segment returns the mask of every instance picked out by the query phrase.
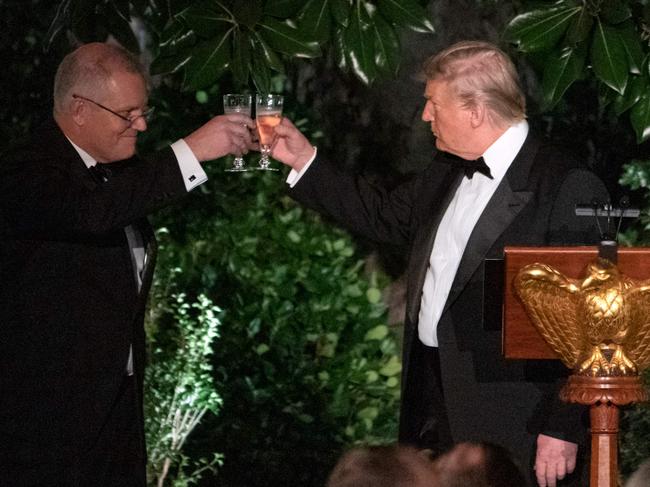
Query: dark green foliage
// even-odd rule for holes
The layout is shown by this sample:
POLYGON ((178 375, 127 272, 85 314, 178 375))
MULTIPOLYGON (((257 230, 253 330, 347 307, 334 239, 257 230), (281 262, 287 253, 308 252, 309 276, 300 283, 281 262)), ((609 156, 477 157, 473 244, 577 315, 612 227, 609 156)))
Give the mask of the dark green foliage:
POLYGON ((168 252, 183 272, 179 277, 184 288, 206 291, 225 311, 214 358, 217 386, 225 404, 219 415, 205 420, 194 446, 197 451, 220 451, 226 458, 217 478, 223 486, 320 485, 342 447, 356 441, 386 441, 395 437, 400 365, 397 346, 388 329, 380 290, 384 282, 375 272, 363 279, 363 265, 348 235, 321 222, 317 216, 300 208, 283 195, 283 177, 277 174, 228 175, 222 172, 226 163, 210 167, 211 179, 199 195, 179 211, 166 214, 170 232, 162 252, 168 252))
POLYGON ((650 139, 650 68, 648 62, 650 50, 648 42, 650 7, 647 2, 636 0, 590 0, 579 2, 572 0, 561 0, 550 5, 540 6, 519 15, 512 20, 504 34, 507 40, 516 43, 521 52, 534 53, 542 74, 542 84, 544 107, 551 108, 561 101, 565 93, 575 82, 592 74, 602 86, 600 101, 603 106, 614 104, 618 115, 627 110, 639 144, 650 139))

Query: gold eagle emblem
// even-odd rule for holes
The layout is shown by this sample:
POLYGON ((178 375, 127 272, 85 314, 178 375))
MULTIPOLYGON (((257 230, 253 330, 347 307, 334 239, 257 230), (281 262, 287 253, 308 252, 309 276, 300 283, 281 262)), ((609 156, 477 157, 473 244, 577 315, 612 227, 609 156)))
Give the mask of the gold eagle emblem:
POLYGON ((588 266, 585 277, 581 280, 568 278, 553 267, 539 263, 528 265, 521 269, 515 278, 514 287, 534 325, 565 365, 581 375, 598 376, 616 376, 633 375, 650 365, 650 280, 638 281, 621 274, 616 266, 606 259, 600 258, 588 266))

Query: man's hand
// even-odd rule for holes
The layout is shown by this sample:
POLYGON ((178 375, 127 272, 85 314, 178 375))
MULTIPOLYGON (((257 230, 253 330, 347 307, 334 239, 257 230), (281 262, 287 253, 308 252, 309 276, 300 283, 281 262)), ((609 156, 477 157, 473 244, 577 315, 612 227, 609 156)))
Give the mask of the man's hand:
POLYGON ((248 150, 256 148, 256 144, 252 141, 251 132, 256 126, 250 117, 240 114, 228 114, 215 117, 198 129, 184 138, 185 141, 199 161, 205 161, 219 158, 228 154, 246 154, 248 150))
POLYGON ((314 148, 309 141, 293 124, 289 119, 283 117, 281 123, 275 127, 276 140, 273 145, 271 154, 273 158, 291 167, 296 171, 300 171, 303 167, 312 157, 314 153, 314 148))
POLYGON ((537 436, 537 448, 535 465, 535 469, 537 481, 540 487, 555 487, 557 480, 561 480, 568 474, 573 472, 575 468, 578 445, 574 443, 569 442, 541 434, 537 436))

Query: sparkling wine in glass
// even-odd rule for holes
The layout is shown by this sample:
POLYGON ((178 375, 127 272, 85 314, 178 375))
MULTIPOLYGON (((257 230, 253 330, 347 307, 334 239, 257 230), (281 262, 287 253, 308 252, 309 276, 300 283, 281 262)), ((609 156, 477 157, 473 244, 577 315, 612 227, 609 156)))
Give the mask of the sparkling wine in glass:
MULTIPOLYGON (((251 116, 252 100, 252 96, 248 94, 226 94, 223 96, 224 114, 241 113, 250 117, 251 116)), ((233 167, 225 169, 225 171, 232 172, 245 172, 250 170, 245 167, 244 160, 242 154, 238 153, 233 161, 233 167)))
POLYGON ((283 99, 283 95, 271 94, 256 94, 256 120, 259 137, 261 156, 257 170, 267 170, 276 171, 279 169, 269 167, 270 163, 269 156, 274 138, 274 127, 280 123, 282 115, 283 99))

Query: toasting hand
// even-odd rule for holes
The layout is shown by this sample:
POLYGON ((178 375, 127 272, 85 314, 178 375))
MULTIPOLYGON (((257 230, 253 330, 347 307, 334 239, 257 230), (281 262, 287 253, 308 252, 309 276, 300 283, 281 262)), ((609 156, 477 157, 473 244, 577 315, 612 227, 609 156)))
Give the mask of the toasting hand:
POLYGON ((271 154, 273 158, 291 167, 295 170, 300 171, 303 167, 313 156, 315 149, 308 140, 295 126, 288 118, 283 117, 281 122, 275 128, 276 139, 272 147, 271 154))

